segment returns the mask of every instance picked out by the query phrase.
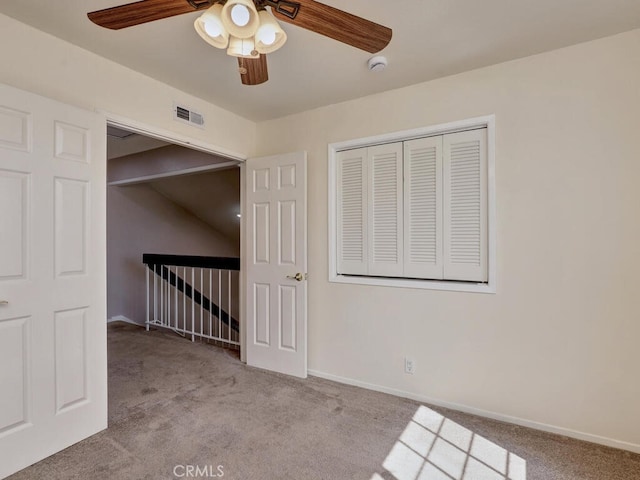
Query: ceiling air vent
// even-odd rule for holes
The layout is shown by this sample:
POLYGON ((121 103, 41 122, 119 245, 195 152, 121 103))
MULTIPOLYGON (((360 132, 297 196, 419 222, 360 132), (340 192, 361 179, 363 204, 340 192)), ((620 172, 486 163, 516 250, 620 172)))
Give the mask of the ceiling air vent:
POLYGON ((204 118, 202 114, 193 111, 185 107, 176 105, 174 107, 174 119, 181 122, 200 127, 204 127, 204 118))
POLYGON ((204 119, 202 115, 198 113, 194 112, 191 112, 191 116, 190 121, 195 124, 201 126, 205 125, 204 124, 204 119))

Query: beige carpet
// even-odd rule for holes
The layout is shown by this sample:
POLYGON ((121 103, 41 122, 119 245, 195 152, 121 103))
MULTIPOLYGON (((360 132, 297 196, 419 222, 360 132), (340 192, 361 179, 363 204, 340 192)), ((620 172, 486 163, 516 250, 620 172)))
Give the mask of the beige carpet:
POLYGON ((109 429, 12 476, 11 480, 34 479, 133 479, 218 478, 241 480, 265 479, 460 480, 617 480, 640 479, 640 456, 616 450, 435 407, 423 406, 416 402, 314 378, 300 380, 247 367, 240 363, 234 353, 207 345, 191 343, 171 333, 145 331, 127 324, 109 325, 109 429))

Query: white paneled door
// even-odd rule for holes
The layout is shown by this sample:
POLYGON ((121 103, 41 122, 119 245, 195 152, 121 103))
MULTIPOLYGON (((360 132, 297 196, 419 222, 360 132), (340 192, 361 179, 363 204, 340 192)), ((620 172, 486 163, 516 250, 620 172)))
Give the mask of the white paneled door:
POLYGON ((104 429, 107 425, 105 259, 105 187, 105 120, 101 116, 0 84, 0 479, 104 429))
POLYGON ((247 160, 246 165, 245 206, 247 241, 243 260, 246 264, 246 340, 247 364, 254 366, 303 378, 307 376, 307 263, 306 186, 306 152, 247 160))

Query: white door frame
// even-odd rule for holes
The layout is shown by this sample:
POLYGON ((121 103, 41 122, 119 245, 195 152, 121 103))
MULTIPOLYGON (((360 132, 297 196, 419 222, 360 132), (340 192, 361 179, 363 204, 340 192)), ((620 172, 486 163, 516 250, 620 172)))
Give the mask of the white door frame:
POLYGON ((148 124, 104 110, 95 110, 105 116, 107 125, 123 128, 127 130, 163 141, 207 153, 228 158, 239 162, 240 174, 240 210, 242 218, 240 224, 240 249, 241 267, 239 275, 240 290, 239 295, 240 306, 239 313, 240 334, 239 338, 240 344, 241 361, 246 363, 246 334, 244 298, 246 294, 245 277, 245 268, 242 256, 246 239, 244 203, 244 186, 245 162, 248 156, 215 145, 204 141, 170 131, 154 125, 148 124))
POLYGON ((248 158, 248 156, 204 141, 170 131, 154 125, 147 124, 110 112, 99 109, 95 111, 105 116, 109 125, 123 128, 130 131, 160 140, 203 152, 212 154, 243 162, 248 158))

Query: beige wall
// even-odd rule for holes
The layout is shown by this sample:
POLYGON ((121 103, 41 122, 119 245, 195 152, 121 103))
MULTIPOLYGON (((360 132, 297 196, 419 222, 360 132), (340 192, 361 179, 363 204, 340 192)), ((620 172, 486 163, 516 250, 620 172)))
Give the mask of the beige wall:
POLYGON ((146 271, 142 263, 142 253, 211 256, 239 256, 239 245, 221 234, 147 185, 135 185, 126 187, 110 186, 107 192, 107 314, 109 318, 123 316, 137 323, 145 323, 146 271))
POLYGON ((255 138, 255 124, 230 112, 68 43, 0 14, 0 82, 90 110, 102 110, 155 128, 216 146, 221 152, 249 156, 253 153, 255 138), (204 115, 207 122, 203 130, 172 120, 173 102, 178 102, 204 115))
POLYGON ((497 416, 550 429, 563 429, 573 435, 640 451, 640 374, 640 273, 640 144, 638 140, 640 100, 640 30, 626 34, 259 124, 257 143, 261 155, 300 150, 309 152, 309 365, 312 370, 412 396, 497 416), (496 114, 498 293, 494 295, 333 284, 328 282, 327 205, 327 143, 459 120, 488 114, 496 114), (415 375, 403 374, 403 356, 411 356, 417 365, 415 375))

